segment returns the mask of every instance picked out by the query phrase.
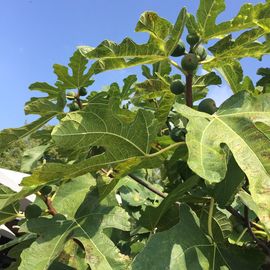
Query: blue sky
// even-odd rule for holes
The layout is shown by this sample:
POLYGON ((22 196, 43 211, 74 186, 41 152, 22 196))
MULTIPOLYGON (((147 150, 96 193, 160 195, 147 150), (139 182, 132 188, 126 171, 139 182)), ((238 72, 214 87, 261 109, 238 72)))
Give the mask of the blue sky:
MULTIPOLYGON (((137 42, 145 42, 149 37, 144 33, 135 33, 134 30, 141 13, 147 10, 152 10, 170 21, 174 22, 181 7, 186 6, 189 12, 195 13, 200 0, 142 0, 138 1, 116 0, 112 1, 92 0, 1 0, 0 19, 0 77, 1 81, 0 90, 2 101, 0 109, 0 129, 11 127, 18 127, 33 118, 26 117, 23 110, 24 104, 35 93, 28 90, 30 84, 37 81, 44 81, 54 84, 56 78, 51 67, 56 63, 66 65, 70 57, 78 45, 86 45, 95 46, 105 39, 109 39, 118 42, 127 36, 131 37, 137 42)), ((120 81, 128 75, 134 73, 132 69, 102 73, 95 77, 96 83, 88 89, 98 90, 114 81, 120 81)), ((264 1, 226 0, 227 9, 217 20, 227 20, 236 15, 241 5, 246 2, 257 3, 264 1)), ((248 65, 246 60, 244 67, 245 73, 256 79, 256 67, 265 66, 270 59, 267 55, 261 63, 251 59, 251 64, 248 65)), ((226 87, 211 91, 210 96, 215 98, 218 103, 230 94, 226 87)))

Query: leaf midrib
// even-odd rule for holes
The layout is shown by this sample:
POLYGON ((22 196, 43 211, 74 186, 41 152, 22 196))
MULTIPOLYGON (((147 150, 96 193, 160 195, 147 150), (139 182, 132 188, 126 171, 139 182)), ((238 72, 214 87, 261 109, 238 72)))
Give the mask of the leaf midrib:
POLYGON ((205 29, 206 31, 206 26, 208 23, 207 17, 208 18, 209 18, 209 14, 213 8, 215 4, 215 0, 211 3, 213 4, 211 6, 208 10, 208 11, 205 10, 205 6, 204 5, 204 9, 206 12, 206 16, 203 26, 204 34, 206 32, 205 29))
POLYGON ((92 132, 88 131, 90 132, 73 133, 70 133, 62 135, 61 134, 53 135, 56 137, 63 137, 67 136, 68 137, 73 136, 77 136, 94 135, 106 135, 119 138, 122 140, 126 141, 127 143, 131 145, 135 148, 141 153, 142 153, 144 157, 147 153, 146 153, 135 144, 131 141, 127 139, 126 138, 114 133, 108 132, 102 132, 98 131, 92 132))
MULTIPOLYGON (((221 119, 216 118, 218 121, 222 123, 225 127, 236 135, 246 146, 250 151, 252 154, 253 152, 253 157, 254 157, 258 160, 259 164, 262 164, 261 160, 260 160, 256 154, 250 147, 248 143, 236 132, 229 126, 223 121, 219 120, 221 119)), ((262 166, 262 170, 265 171, 266 174, 268 174, 265 170, 264 166, 262 166)))

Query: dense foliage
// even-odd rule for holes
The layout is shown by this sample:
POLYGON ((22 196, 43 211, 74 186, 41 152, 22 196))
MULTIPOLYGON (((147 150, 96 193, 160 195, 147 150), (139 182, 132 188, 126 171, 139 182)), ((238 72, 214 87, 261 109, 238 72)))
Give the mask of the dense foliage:
POLYGON ((27 149, 31 149, 33 147, 37 146, 36 142, 35 141, 28 138, 24 138, 26 139, 19 140, 13 143, 12 147, 11 147, 0 153, 0 167, 3 168, 12 170, 16 171, 20 171, 21 169, 21 160, 23 155, 27 149))
POLYGON ((37 120, 20 128, 3 130, 0 134, 0 150, 11 149, 16 141, 29 136, 38 140, 40 144, 27 150, 27 158, 21 161, 31 175, 22 180, 22 190, 17 193, 2 185, 0 200, 0 222, 4 223, 19 218, 17 238, 0 247, 12 261, 8 269, 30 270, 51 269, 135 270, 194 269, 269 269, 270 247, 270 67, 262 67, 256 72, 262 77, 257 83, 245 76, 239 60, 246 57, 261 58, 270 52, 270 2, 243 5, 234 19, 216 24, 216 18, 225 8, 224 0, 201 0, 195 17, 183 7, 174 25, 150 11, 142 14, 136 27, 136 32, 147 32, 150 38, 146 44, 137 44, 127 37, 119 44, 106 40, 95 48, 86 46, 79 47, 74 53, 68 66, 57 64, 53 66, 57 79, 55 86, 44 82, 33 83, 29 88, 44 93, 44 97, 34 97, 25 104, 25 113, 39 115, 37 120), (130 75, 120 84, 113 82, 106 91, 95 92, 90 90, 94 76, 106 71, 126 68, 140 65, 145 80, 139 82, 136 75, 130 75), (234 94, 218 108, 213 100, 209 99, 199 102, 207 96, 209 86, 222 84, 222 79, 227 81, 234 94), (37 195, 35 202, 26 208, 25 213, 19 212, 18 201, 33 192, 37 195), (52 118, 59 122, 53 128, 42 129, 52 118), (57 158, 46 158, 47 149, 55 149, 57 158))

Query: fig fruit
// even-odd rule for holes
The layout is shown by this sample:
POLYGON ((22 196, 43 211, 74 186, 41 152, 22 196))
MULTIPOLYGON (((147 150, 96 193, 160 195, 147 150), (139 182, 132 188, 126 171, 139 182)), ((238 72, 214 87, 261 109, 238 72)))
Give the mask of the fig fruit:
POLYGON ((191 47, 192 45, 192 47, 199 42, 200 39, 199 36, 198 36, 195 34, 189 34, 186 36, 186 40, 191 47))
POLYGON ((181 63, 182 68, 189 73, 192 72, 197 69, 198 65, 198 60, 196 55, 192 53, 190 53, 186 55, 182 58, 181 63))
POLYGON ((39 206, 35 204, 30 204, 32 205, 28 205, 25 210, 25 216, 27 219, 36 218, 40 216, 42 212, 42 210, 39 206))
POLYGON ((71 103, 68 105, 68 106, 71 112, 72 111, 76 111, 80 109, 78 104, 75 102, 71 103))
POLYGON ((183 82, 179 79, 178 79, 176 80, 175 80, 171 83, 170 88, 171 92, 176 95, 182 94, 185 90, 185 86, 183 82))
POLYGON ((39 190, 41 194, 45 196, 51 193, 52 189, 52 187, 47 185, 43 187, 39 190))
POLYGON ((80 88, 79 89, 79 94, 80 96, 84 96, 87 95, 87 91, 86 88, 82 87, 80 88))
POLYGON ((174 127, 171 131, 170 133, 170 137, 171 137, 173 141, 178 142, 185 141, 185 137, 187 132, 185 128, 174 127))
POLYGON ((184 55, 185 51, 185 47, 184 43, 180 40, 174 50, 171 54, 171 56, 176 57, 178 57, 184 55))
POLYGON ((198 111, 204 112, 210 114, 212 114, 216 112, 217 110, 218 109, 214 100, 210 98, 207 98, 203 100, 199 103, 198 107, 198 111))
POLYGON ((207 55, 206 49, 201 45, 200 45, 196 48, 195 53, 199 58, 199 61, 202 61, 206 59, 207 55))
POLYGON ((72 91, 68 92, 67 91, 66 98, 69 100, 74 100, 76 96, 76 93, 72 91))

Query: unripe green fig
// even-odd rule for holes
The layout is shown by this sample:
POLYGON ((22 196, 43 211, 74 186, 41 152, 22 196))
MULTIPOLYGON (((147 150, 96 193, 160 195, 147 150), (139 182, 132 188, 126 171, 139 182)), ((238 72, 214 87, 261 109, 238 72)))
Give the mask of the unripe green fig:
POLYGON ((76 111, 80 109, 78 104, 75 102, 68 104, 68 106, 71 112, 72 111, 76 111))
POLYGON ((99 93, 96 91, 91 91, 89 95, 89 97, 93 97, 99 93))
POLYGON ((198 111, 204 112, 210 114, 212 114, 216 112, 217 110, 218 109, 214 100, 210 98, 207 98, 203 100, 199 103, 198 107, 198 111))
POLYGON ((192 53, 190 53, 186 55, 182 58, 181 63, 181 65, 184 70, 188 72, 192 72, 197 69, 198 64, 198 60, 196 55, 192 53))
POLYGON ((43 187, 39 190, 41 194, 45 196, 51 193, 52 189, 52 187, 47 185, 43 187))
POLYGON ((185 47, 184 43, 180 40, 174 50, 171 54, 171 56, 176 57, 178 57, 184 55, 185 51, 185 47))
POLYGON ((25 210, 25 216, 27 219, 36 218, 40 216, 42 212, 42 210, 39 206, 35 204, 30 204, 32 205, 28 205, 25 210))
POLYGON ((87 95, 87 91, 86 88, 82 87, 80 88, 79 89, 79 94, 80 96, 84 96, 87 95))
POLYGON ((206 59, 207 55, 206 49, 201 45, 200 45, 196 48, 195 53, 199 58, 199 61, 202 61, 206 59))
POLYGON ((68 91, 70 92, 67 92, 66 97, 68 100, 74 100, 76 96, 76 93, 72 91, 68 91))
POLYGON ((175 80, 171 83, 170 88, 171 92, 176 95, 182 94, 185 90, 185 86, 183 82, 179 79, 178 79, 176 80, 175 80))
POLYGON ((189 34, 186 36, 186 40, 191 47, 192 45, 192 47, 199 42, 200 39, 199 36, 198 36, 195 34, 189 34))
POLYGON ((187 132, 185 128, 174 127, 171 131, 170 133, 170 137, 171 137, 173 141, 178 142, 185 141, 185 137, 187 132))
POLYGON ((57 220, 66 220, 66 217, 62 214, 58 213, 56 214, 55 214, 53 218, 57 220))

